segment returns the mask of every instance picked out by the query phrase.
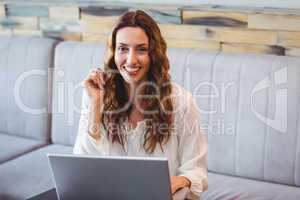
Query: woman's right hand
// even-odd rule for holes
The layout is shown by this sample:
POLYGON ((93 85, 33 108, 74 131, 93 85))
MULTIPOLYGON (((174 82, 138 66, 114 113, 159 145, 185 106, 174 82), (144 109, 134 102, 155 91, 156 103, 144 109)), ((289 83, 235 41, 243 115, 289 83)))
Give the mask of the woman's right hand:
POLYGON ((93 69, 92 69, 88 75, 83 81, 83 85, 86 89, 90 99, 92 102, 96 102, 102 104, 103 100, 104 92, 105 79, 104 78, 104 73, 101 69, 97 68, 93 69))
POLYGON ((101 122, 103 105, 104 89, 105 82, 104 78, 104 72, 99 69, 95 69, 91 70, 87 77, 84 79, 83 84, 86 89, 88 95, 90 99, 88 127, 88 131, 90 135, 91 136, 95 139, 100 139, 101 137, 101 122))

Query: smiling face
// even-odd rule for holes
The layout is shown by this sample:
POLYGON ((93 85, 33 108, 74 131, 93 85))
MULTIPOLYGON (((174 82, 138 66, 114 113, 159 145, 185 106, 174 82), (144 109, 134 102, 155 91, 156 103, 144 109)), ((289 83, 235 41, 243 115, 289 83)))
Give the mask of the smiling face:
POLYGON ((137 87, 141 83, 147 79, 147 74, 149 70, 150 66, 149 47, 149 40, 144 30, 139 27, 126 27, 119 29, 116 35, 116 46, 114 56, 115 63, 119 71, 125 82, 135 87, 137 87))

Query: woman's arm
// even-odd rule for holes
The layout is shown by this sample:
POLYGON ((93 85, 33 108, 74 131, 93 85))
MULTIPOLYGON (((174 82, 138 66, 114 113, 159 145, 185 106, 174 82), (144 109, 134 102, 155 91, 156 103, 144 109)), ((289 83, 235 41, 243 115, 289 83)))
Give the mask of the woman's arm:
POLYGON ((190 188, 191 192, 188 197, 192 198, 199 197, 201 193, 207 189, 207 162, 206 158, 207 154, 207 144, 206 139, 202 132, 200 122, 200 115, 198 107, 195 101, 190 94, 186 96, 186 107, 180 121, 180 130, 178 130, 179 147, 179 151, 180 166, 178 169, 178 177, 185 177, 190 183, 190 188))
POLYGON ((79 126, 76 140, 73 151, 76 154, 94 154, 101 155, 105 154, 108 150, 108 142, 106 137, 101 137, 106 133, 101 125, 101 118, 103 97, 104 93, 103 88, 103 83, 101 82, 99 74, 97 75, 98 72, 93 72, 93 70, 83 82, 85 89, 84 87, 82 98, 81 114, 79 122, 79 126))
POLYGON ((97 68, 98 69, 93 69, 84 80, 83 84, 86 90, 90 100, 89 113, 89 118, 88 131, 91 136, 95 139, 100 139, 101 135, 100 127, 101 123, 102 110, 104 93, 104 84, 105 86, 104 78, 104 74, 101 70, 97 68))

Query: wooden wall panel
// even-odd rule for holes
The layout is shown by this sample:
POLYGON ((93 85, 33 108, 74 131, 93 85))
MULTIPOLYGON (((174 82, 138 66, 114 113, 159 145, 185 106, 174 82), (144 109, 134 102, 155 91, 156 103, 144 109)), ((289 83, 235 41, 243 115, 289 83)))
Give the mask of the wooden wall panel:
POLYGON ((40 25, 39 23, 40 28, 43 33, 44 36, 62 39, 67 40, 81 40, 82 24, 79 20, 53 19, 45 18, 41 18, 40 21, 40 25))
POLYGON ((292 48, 286 48, 285 53, 285 55, 292 56, 300 56, 300 48, 296 48, 290 47, 292 48))
POLYGON ((0 17, 2 17, 6 16, 5 5, 4 4, 0 4, 0 17))
POLYGON ((71 19, 75 20, 80 18, 79 7, 75 6, 62 7, 56 6, 50 6, 49 9, 49 18, 60 19, 71 19))
POLYGON ((300 31, 298 32, 286 32, 280 31, 278 34, 278 43, 280 46, 289 47, 300 47, 300 31))
POLYGON ((227 28, 214 28, 208 27, 207 30, 207 39, 224 42, 233 43, 257 44, 264 45, 275 45, 277 42, 277 33, 274 31, 249 30, 247 29, 227 28))
POLYGON ((2 27, 7 28, 21 29, 36 30, 38 29, 38 18, 36 17, 5 17, 0 19, 0 23, 2 27))
POLYGON ((109 35, 94 33, 83 33, 82 36, 82 40, 88 42, 102 42, 106 43, 109 36, 109 35))
POLYGON ((20 4, 8 4, 6 5, 7 9, 7 16, 31 16, 44 17, 48 17, 49 15, 48 10, 48 6, 44 5, 40 5, 20 4))
POLYGON ((164 36, 168 38, 188 39, 199 40, 203 40, 223 42, 237 43, 256 44, 262 44, 275 45, 277 42, 277 33, 274 31, 249 30, 245 29, 227 28, 220 28, 203 26, 183 25, 160 25, 161 30, 164 36))
POLYGON ((86 16, 82 15, 82 31, 85 33, 94 33, 105 34, 109 34, 112 30, 113 26, 115 23, 117 19, 117 17, 108 17, 90 16, 86 16))
POLYGON ((299 56, 300 40, 300 9, 251 8, 235 7, 224 7, 209 5, 202 5, 190 7, 182 7, 177 5, 169 6, 162 6, 157 4, 147 5, 140 3, 124 5, 117 2, 109 2, 102 3, 95 1, 75 1, 77 2, 45 3, 37 3, 31 2, 30 4, 0 3, 0 35, 7 35, 11 34, 20 35, 42 35, 48 37, 53 37, 65 40, 81 40, 89 42, 106 42, 118 17, 125 12, 131 9, 142 9, 157 21, 169 47, 213 49, 227 52, 258 53, 282 55, 285 53, 292 56, 299 56))
POLYGON ((225 52, 240 53, 258 53, 269 54, 284 55, 284 49, 280 47, 275 46, 261 45, 240 44, 232 43, 222 43, 221 48, 221 50, 225 52))
POLYGON ((262 14, 254 14, 248 16, 248 27, 251 28, 256 29, 275 30, 279 30, 296 31, 300 31, 300 16, 294 15, 280 15, 262 14))
POLYGON ((45 30, 61 31, 74 32, 82 32, 83 26, 81 21, 77 20, 58 19, 40 18, 39 25, 40 29, 45 30))
POLYGON ((207 11, 183 10, 182 17, 184 25, 185 24, 192 24, 203 25, 216 26, 237 27, 246 27, 247 23, 248 15, 244 13, 228 12, 219 12, 207 11))
POLYGON ((181 16, 181 11, 178 9, 167 9, 157 8, 153 8, 151 9, 144 9, 144 11, 152 17, 157 23, 164 24, 180 24, 182 23, 181 16))
POLYGON ((220 46, 221 46, 219 42, 201 40, 197 40, 185 39, 184 40, 180 39, 169 38, 165 38, 166 42, 168 47, 179 48, 198 48, 212 50, 220 50, 220 46))
POLYGON ((197 40, 203 40, 207 38, 206 33, 206 29, 207 28, 203 27, 188 25, 178 25, 164 24, 160 24, 159 26, 161 30, 163 36, 167 38, 176 38, 180 39, 197 40))
POLYGON ((52 31, 48 30, 43 30, 42 32, 44 37, 48 37, 62 40, 69 40, 80 41, 82 40, 81 33, 71 32, 52 31))

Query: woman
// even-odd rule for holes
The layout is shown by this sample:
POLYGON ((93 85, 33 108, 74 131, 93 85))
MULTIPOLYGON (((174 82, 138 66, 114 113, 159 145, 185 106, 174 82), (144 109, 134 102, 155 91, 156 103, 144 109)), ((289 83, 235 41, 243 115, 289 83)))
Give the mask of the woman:
POLYGON ((97 69, 92 70, 83 82, 85 87, 83 98, 83 105, 78 134, 74 148, 74 153, 79 154, 113 155, 122 156, 155 156, 168 158, 171 178, 171 185, 172 193, 183 187, 189 187, 191 192, 187 196, 192 199, 197 198, 207 187, 206 155, 207 151, 207 145, 204 137, 201 133, 199 122, 199 114, 197 106, 190 93, 170 81, 169 70, 169 62, 166 54, 167 46, 155 21, 143 11, 138 10, 127 12, 121 16, 115 26, 109 39, 104 71, 97 69))

